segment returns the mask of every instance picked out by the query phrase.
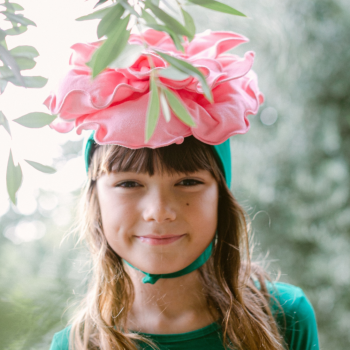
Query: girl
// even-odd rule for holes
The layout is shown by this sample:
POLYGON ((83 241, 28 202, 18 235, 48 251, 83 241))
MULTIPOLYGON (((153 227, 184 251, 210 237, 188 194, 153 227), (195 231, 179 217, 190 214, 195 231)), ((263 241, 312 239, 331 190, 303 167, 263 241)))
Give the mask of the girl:
MULTIPOLYGON (((298 287, 270 281, 263 269, 250 261, 247 217, 230 192, 231 164, 229 136, 249 130, 247 115, 256 113, 263 98, 258 89, 256 75, 250 70, 254 55, 249 51, 243 59, 223 53, 247 39, 234 33, 203 33, 185 46, 185 58, 207 70, 207 80, 211 86, 215 103, 211 104, 204 98, 197 81, 190 77, 180 81, 167 79, 162 82, 177 95, 195 120, 196 127, 189 127, 173 114, 169 123, 160 118, 154 134, 146 145, 143 136, 149 91, 149 76, 167 66, 154 52, 152 47, 179 55, 166 34, 150 30, 142 35, 152 48, 127 69, 108 69, 92 82, 86 64, 97 45, 75 44, 71 62, 72 68, 56 92, 45 102, 53 113, 60 113, 60 117, 52 127, 59 131, 94 129, 84 148, 88 179, 82 200, 81 239, 86 239, 92 256, 93 276, 81 308, 68 327, 54 336, 50 350, 87 349, 228 349, 247 350, 318 349, 317 329, 313 309, 303 292, 298 287), (147 55, 153 55, 154 66, 149 66, 147 55)), ((136 36, 132 36, 131 42, 141 40, 136 36)))

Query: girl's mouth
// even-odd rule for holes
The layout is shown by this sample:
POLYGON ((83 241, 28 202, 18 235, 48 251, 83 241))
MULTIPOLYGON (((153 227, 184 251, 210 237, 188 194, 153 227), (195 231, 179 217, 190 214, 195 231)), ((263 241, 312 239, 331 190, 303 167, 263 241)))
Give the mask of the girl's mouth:
POLYGON ((135 237, 141 241, 142 242, 151 245, 163 245, 170 244, 180 239, 186 235, 184 234, 182 235, 153 235, 141 236, 137 236, 135 237))

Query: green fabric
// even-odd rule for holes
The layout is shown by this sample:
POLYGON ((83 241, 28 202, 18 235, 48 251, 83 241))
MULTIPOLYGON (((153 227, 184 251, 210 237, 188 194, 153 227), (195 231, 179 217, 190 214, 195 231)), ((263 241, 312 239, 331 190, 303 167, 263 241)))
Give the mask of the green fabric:
MULTIPOLYGON (((211 146, 219 162, 219 165, 225 177, 228 186, 230 189, 231 181, 231 158, 230 143, 229 139, 222 143, 222 144, 211 146)), ((95 131, 92 131, 88 136, 88 137, 84 139, 83 150, 85 165, 86 173, 88 170, 91 158, 91 152, 94 142, 94 137, 95 131)))
POLYGON ((173 273, 163 274, 151 274, 143 271, 135 267, 125 260, 123 259, 124 262, 128 265, 136 270, 141 271, 145 276, 142 280, 143 283, 155 284, 160 278, 164 278, 164 279, 180 277, 190 273, 194 271, 206 263, 211 255, 212 251, 212 247, 213 243, 211 243, 206 249, 195 261, 185 268, 179 271, 173 273))
MULTIPOLYGON (((315 314, 311 304, 301 289, 297 287, 283 283, 277 282, 268 285, 271 295, 271 309, 289 350, 319 350, 318 335, 315 314), (283 310, 279 309, 274 298, 276 298, 283 310)), ((206 327, 188 333, 163 335, 141 334, 148 337, 158 345, 160 350, 223 350, 224 348, 219 324, 214 323, 206 327)), ((62 331, 54 335, 50 350, 69 350, 69 338, 70 326, 62 331)), ((150 350, 151 348, 147 345, 142 343, 138 345, 140 350, 150 350)))

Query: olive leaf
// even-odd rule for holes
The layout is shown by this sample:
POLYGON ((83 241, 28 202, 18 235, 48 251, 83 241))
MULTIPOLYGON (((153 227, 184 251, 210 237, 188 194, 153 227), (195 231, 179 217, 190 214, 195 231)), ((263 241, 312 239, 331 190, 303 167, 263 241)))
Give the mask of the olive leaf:
POLYGON ((99 39, 105 35, 108 35, 110 32, 114 30, 114 28, 118 26, 118 22, 120 18, 124 12, 124 7, 119 4, 118 4, 108 9, 110 10, 105 14, 101 20, 97 28, 97 35, 99 39))
POLYGON ((214 0, 187 0, 191 3, 210 9, 216 11, 234 15, 246 17, 244 14, 228 5, 225 4, 214 0))
POLYGON ((40 128, 50 124, 57 118, 57 115, 52 115, 41 112, 32 112, 21 117, 13 120, 15 122, 23 126, 30 128, 40 128))
POLYGON ((151 0, 146 0, 145 4, 154 14, 156 16, 168 27, 174 32, 177 34, 184 35, 188 37, 192 36, 191 32, 175 19, 169 15, 161 9, 153 4, 151 0))
POLYGON ((30 165, 37 170, 42 172, 45 173, 52 174, 56 172, 56 169, 53 168, 49 166, 44 165, 40 163, 24 159, 30 165))
POLYGON ((196 32, 196 29, 194 21, 191 15, 186 11, 182 8, 181 7, 182 14, 185 22, 185 26, 191 34, 191 37, 188 38, 192 41, 196 32))
POLYGON ((163 114, 166 121, 167 122, 169 122, 171 118, 171 113, 170 108, 167 101, 163 91, 161 91, 160 94, 160 103, 163 114))
POLYGON ((213 98, 212 93, 208 85, 204 76, 201 71, 196 68, 191 64, 183 60, 174 57, 159 51, 155 50, 155 52, 159 55, 165 60, 177 69, 184 73, 188 74, 198 79, 202 86, 203 92, 207 99, 211 102, 213 102, 213 98))
POLYGON ((26 18, 22 15, 18 14, 16 14, 6 11, 0 11, 0 13, 1 13, 7 17, 11 22, 13 22, 21 24, 25 26, 32 25, 32 26, 36 26, 35 22, 31 21, 31 20, 26 18))
POLYGON ((16 166, 14 163, 12 154, 12 150, 10 150, 9 158, 8 161, 6 178, 7 186, 7 190, 10 198, 13 204, 16 204, 16 194, 21 185, 22 181, 22 172, 21 168, 19 164, 16 166))
POLYGON ((182 45, 181 40, 177 34, 173 32, 170 28, 165 25, 155 24, 151 23, 147 23, 147 26, 158 31, 162 31, 168 33, 172 39, 175 45, 175 46, 179 51, 184 52, 184 49, 182 45))
POLYGON ((7 131, 10 136, 11 136, 11 133, 9 124, 7 119, 3 113, 4 112, 0 111, 0 126, 3 126, 6 131, 7 131))
POLYGON ((128 41, 131 32, 126 30, 129 21, 130 15, 118 21, 113 30, 108 37, 108 38, 94 53, 87 65, 92 68, 92 77, 94 78, 106 68, 114 61, 115 61, 124 49, 128 41))
POLYGON ((169 66, 169 67, 161 69, 158 70, 158 74, 161 78, 162 77, 173 80, 180 81, 184 80, 190 77, 190 75, 183 72, 179 70, 172 66, 169 66))
POLYGON ((76 21, 81 21, 97 19, 102 19, 109 11, 110 7, 107 7, 100 10, 94 12, 90 14, 77 18, 76 21))
POLYGON ((170 106, 174 113, 181 121, 187 125, 192 127, 196 127, 196 123, 194 121, 186 108, 180 99, 171 90, 164 87, 163 90, 167 100, 170 106))
POLYGON ((144 49, 144 47, 140 45, 131 44, 126 46, 122 52, 109 66, 111 68, 125 68, 129 67, 134 64, 136 60, 140 57, 140 55, 144 49))
POLYGON ((147 113, 146 118, 146 123, 145 138, 146 142, 148 142, 152 136, 156 127, 159 118, 160 108, 160 104, 158 90, 154 76, 151 76, 150 81, 150 99, 148 105, 147 113))

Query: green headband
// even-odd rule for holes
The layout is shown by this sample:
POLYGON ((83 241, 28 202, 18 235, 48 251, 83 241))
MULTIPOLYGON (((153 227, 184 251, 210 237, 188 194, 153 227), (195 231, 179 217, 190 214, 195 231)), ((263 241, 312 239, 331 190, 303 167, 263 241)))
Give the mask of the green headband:
MULTIPOLYGON (((224 142, 218 145, 211 146, 218 161, 219 166, 225 177, 226 182, 229 189, 231 185, 231 158, 230 143, 229 139, 224 142)), ((86 171, 87 173, 90 163, 92 154, 91 153, 92 148, 95 142, 94 137, 95 132, 94 131, 90 133, 89 137, 85 139, 83 148, 84 156, 86 171)))

